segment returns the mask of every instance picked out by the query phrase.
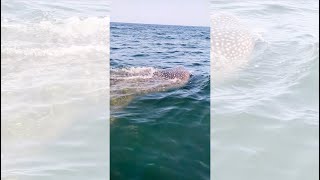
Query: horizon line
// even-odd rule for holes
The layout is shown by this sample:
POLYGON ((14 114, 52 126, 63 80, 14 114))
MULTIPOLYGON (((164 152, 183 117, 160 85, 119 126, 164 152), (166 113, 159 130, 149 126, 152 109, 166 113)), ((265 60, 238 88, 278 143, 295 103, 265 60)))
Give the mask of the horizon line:
POLYGON ((210 26, 200 25, 190 25, 174 24, 164 24, 148 23, 144 23, 130 22, 126 22, 114 21, 110 21, 110 23, 118 23, 135 24, 150 25, 155 25, 170 26, 179 26, 194 27, 205 27, 210 28, 210 26))

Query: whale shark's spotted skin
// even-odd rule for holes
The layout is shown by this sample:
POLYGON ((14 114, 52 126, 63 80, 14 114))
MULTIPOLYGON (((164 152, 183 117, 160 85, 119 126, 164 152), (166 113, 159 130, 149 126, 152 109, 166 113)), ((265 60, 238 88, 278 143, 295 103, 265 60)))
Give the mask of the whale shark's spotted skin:
POLYGON ((111 84, 111 108, 116 109, 120 108, 128 104, 135 96, 155 92, 159 92, 166 91, 172 89, 181 87, 188 83, 191 74, 188 70, 181 66, 165 69, 157 69, 150 67, 137 68, 119 69, 113 69, 110 74, 111 76, 110 82, 111 84))
POLYGON ((190 76, 190 72, 185 69, 184 67, 180 66, 179 67, 166 69, 157 71, 154 74, 155 77, 159 77, 167 79, 178 79, 182 81, 186 81, 188 80, 190 76))
POLYGON ((255 44, 254 39, 250 31, 245 25, 241 23, 239 19, 231 15, 224 14, 211 15, 211 49, 213 65, 214 71, 222 71, 238 67, 242 65, 247 62, 253 50, 255 44))

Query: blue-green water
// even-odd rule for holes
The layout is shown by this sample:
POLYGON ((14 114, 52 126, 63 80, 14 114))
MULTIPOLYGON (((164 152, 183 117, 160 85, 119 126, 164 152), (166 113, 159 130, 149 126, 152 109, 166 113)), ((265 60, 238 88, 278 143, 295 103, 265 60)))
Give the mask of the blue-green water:
POLYGON ((166 68, 182 65, 192 72, 192 77, 184 87, 164 92, 153 93, 135 97, 128 105, 119 110, 114 110, 110 113, 113 119, 110 129, 110 166, 111 180, 122 179, 128 180, 133 179, 190 179, 194 180, 209 179, 210 169, 210 75, 210 29, 206 27, 193 27, 139 24, 111 23, 110 36, 110 61, 112 69, 127 67, 143 67, 166 68))

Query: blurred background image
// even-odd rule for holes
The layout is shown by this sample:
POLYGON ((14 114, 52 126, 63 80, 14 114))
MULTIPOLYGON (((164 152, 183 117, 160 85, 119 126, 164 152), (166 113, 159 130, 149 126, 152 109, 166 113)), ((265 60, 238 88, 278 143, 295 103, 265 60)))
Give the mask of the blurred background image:
POLYGON ((261 180, 268 179, 290 180, 295 179, 319 179, 319 99, 319 2, 314 0, 302 1, 231 1, 212 0, 210 4, 211 22, 211 50, 212 56, 211 75, 212 79, 211 86, 211 122, 212 126, 211 147, 211 175, 213 179, 257 179, 261 180), (219 56, 219 51, 224 57, 219 56), (233 59, 234 56, 241 57, 233 59))
POLYGON ((109 67, 109 23, 110 1, 46 1, 34 0, 30 1, 18 0, 6 1, 1 1, 1 179, 107 179, 109 175, 108 139, 109 101, 108 77, 109 67))

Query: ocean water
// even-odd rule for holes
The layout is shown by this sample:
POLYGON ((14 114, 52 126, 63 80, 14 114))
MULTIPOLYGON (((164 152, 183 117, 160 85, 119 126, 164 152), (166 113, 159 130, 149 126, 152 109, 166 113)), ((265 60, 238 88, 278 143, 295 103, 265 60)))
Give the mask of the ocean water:
POLYGON ((1 2, 1 179, 108 179, 108 131, 109 107, 108 90, 109 44, 109 1, 74 1, 6 0, 1 2))
MULTIPOLYGON (((135 96, 119 109, 111 109, 110 142, 110 172, 112 180, 148 179, 210 179, 210 67, 210 27, 173 26, 142 24, 116 23, 112 22, 110 32, 110 59, 111 69, 127 68, 131 71, 138 72, 149 70, 171 68, 178 66, 182 66, 192 73, 192 76, 186 85, 165 91, 147 93, 135 96)), ((113 97, 113 88, 111 83, 111 97, 113 97)), ((141 88, 145 87, 143 82, 141 88)))
MULTIPOLYGON (((212 160, 211 169, 211 177, 216 180, 233 179, 256 179, 263 180, 278 179, 284 180, 319 179, 319 100, 319 2, 314 0, 302 1, 290 1, 286 0, 276 1, 224 1, 216 0, 210 2, 211 14, 227 13, 235 16, 245 23, 247 28, 257 37, 253 53, 246 64, 231 72, 225 77, 211 83, 211 156, 212 160)), ((212 76, 216 75, 215 70, 212 66, 212 76)))

